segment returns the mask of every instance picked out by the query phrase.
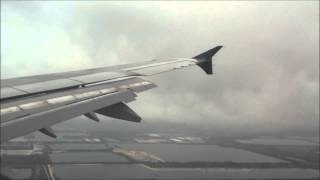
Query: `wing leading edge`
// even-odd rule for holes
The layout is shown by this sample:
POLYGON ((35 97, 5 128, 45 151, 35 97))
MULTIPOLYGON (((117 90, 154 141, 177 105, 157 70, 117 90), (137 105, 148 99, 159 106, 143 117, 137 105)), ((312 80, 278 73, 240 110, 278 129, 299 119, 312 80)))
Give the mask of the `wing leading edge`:
POLYGON ((99 118, 96 114, 134 122, 141 122, 141 117, 134 112, 126 103, 135 100, 136 94, 143 91, 156 87, 154 83, 142 79, 143 76, 148 76, 196 65, 202 69, 208 74, 213 74, 212 65, 212 58, 223 46, 217 46, 192 58, 176 58, 161 60, 155 60, 146 62, 116 66, 91 69, 62 73, 58 73, 17 78, 1 80, 1 142, 7 141, 14 138, 25 135, 37 130, 51 137, 56 137, 50 126, 78 116, 83 115, 90 119, 98 122, 99 118))

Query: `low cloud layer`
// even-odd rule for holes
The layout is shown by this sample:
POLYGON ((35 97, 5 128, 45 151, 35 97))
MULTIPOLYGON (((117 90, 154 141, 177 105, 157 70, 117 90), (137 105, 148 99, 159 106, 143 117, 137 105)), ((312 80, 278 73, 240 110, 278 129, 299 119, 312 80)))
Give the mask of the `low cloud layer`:
POLYGON ((158 88, 141 94, 136 102, 130 104, 147 121, 177 121, 191 124, 195 123, 213 127, 258 129, 262 131, 302 130, 317 130, 319 121, 319 2, 154 2, 128 2, 124 3, 106 2, 1 2, 1 74, 2 78, 62 71, 93 67, 104 66, 147 60, 155 58, 180 57, 191 57, 216 45, 226 46, 215 56, 215 76, 207 76, 198 68, 193 68, 150 78, 154 82, 158 84, 158 88))

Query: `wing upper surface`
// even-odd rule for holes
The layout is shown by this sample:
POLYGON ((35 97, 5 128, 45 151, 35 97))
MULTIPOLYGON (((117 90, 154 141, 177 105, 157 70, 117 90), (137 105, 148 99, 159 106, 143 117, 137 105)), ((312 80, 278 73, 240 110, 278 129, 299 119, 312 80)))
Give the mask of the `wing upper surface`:
POLYGON ((193 58, 177 58, 162 60, 155 60, 146 62, 99 68, 68 72, 64 73, 58 73, 25 77, 1 80, 1 141, 6 141, 19 136, 38 130, 51 136, 54 136, 50 126, 77 116, 84 115, 93 120, 99 120, 95 113, 120 119, 129 120, 139 123, 140 117, 124 103, 135 100, 136 93, 155 87, 156 85, 140 78, 144 76, 148 76, 196 65, 200 66, 207 74, 212 74, 212 56, 223 46, 218 46, 193 58))

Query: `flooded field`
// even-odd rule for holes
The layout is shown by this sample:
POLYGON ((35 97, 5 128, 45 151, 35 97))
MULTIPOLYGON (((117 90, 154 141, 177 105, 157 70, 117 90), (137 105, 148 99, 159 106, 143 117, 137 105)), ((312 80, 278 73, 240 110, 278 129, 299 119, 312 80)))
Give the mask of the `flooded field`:
POLYGON ((260 138, 244 139, 238 139, 237 141, 241 143, 248 144, 252 144, 271 145, 282 145, 299 146, 319 146, 319 143, 317 138, 316 137, 312 138, 297 138, 299 137, 291 138, 285 138, 267 137, 258 137, 260 138))
POLYGON ((50 148, 53 150, 70 151, 75 150, 80 151, 78 150, 85 151, 91 151, 95 150, 95 151, 99 150, 103 150, 110 149, 107 145, 101 144, 83 143, 76 144, 66 143, 59 143, 61 144, 56 144, 50 145, 50 148))
POLYGON ((63 152, 59 153, 54 153, 50 155, 50 157, 53 163, 103 163, 122 162, 129 162, 124 157, 108 152, 63 152))
POLYGON ((232 148, 226 148, 215 145, 198 145, 182 144, 184 145, 178 144, 131 144, 121 144, 120 146, 125 149, 132 150, 144 151, 154 155, 169 162, 183 162, 204 161, 227 162, 225 161, 240 162, 272 162, 270 163, 279 162, 285 162, 285 161, 275 158, 255 153, 250 152, 243 150, 232 148))
POLYGON ((149 179, 157 177, 154 172, 142 166, 138 165, 102 165, 96 164, 98 165, 54 165, 53 167, 56 177, 61 177, 65 180, 86 180, 90 179, 94 180, 99 179, 103 180, 108 179, 149 179))
POLYGON ((71 180, 78 179, 76 180, 89 179, 200 179, 218 179, 222 178, 239 179, 244 179, 253 178, 264 179, 268 178, 287 179, 316 178, 319 177, 319 173, 315 170, 294 168, 270 169, 235 169, 213 168, 205 169, 197 168, 191 169, 169 168, 157 169, 153 169, 139 165, 54 165, 53 169, 57 177, 62 177, 66 180, 71 180), (120 173, 125 172, 127 173, 120 173))
POLYGON ((184 179, 182 178, 191 179, 211 179, 209 178, 217 179, 221 178, 232 179, 266 179, 270 178, 285 179, 311 178, 318 178, 320 173, 315 170, 294 168, 290 169, 289 168, 277 169, 232 169, 217 168, 205 169, 199 169, 157 169, 156 172, 159 173, 160 177, 164 179, 168 178, 175 179, 184 179))
POLYGON ((10 168, 8 177, 15 177, 12 179, 32 179, 36 176, 42 179, 48 179, 45 172, 50 172, 58 180, 104 180, 113 179, 117 180, 124 179, 178 179, 183 180, 198 179, 319 179, 318 163, 313 161, 318 158, 318 147, 310 144, 316 144, 316 140, 304 137, 297 137, 289 139, 274 137, 258 137, 250 139, 241 138, 219 137, 219 140, 189 135, 171 134, 161 134, 149 133, 122 139, 117 137, 95 136, 87 135, 81 139, 72 134, 66 134, 65 137, 55 142, 46 142, 49 144, 29 146, 27 141, 13 143, 1 152, 7 155, 6 162, 13 162, 18 166, 10 168), (23 164, 25 160, 21 160, 21 156, 31 154, 35 155, 27 159, 30 163, 23 164), (42 156, 37 156, 38 152, 43 152, 42 156), (34 172, 42 172, 35 175, 34 172))

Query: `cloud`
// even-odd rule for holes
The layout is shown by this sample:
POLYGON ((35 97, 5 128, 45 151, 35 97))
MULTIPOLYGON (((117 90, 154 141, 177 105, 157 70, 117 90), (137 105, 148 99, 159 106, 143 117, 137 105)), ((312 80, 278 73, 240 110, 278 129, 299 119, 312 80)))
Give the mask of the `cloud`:
POLYGON ((219 44, 226 46, 216 56, 215 76, 205 76, 198 67, 151 78, 159 87, 143 94, 131 106, 149 121, 175 121, 199 124, 209 124, 213 127, 248 127, 248 131, 252 127, 264 130, 310 129, 317 130, 319 117, 319 2, 125 2, 97 2, 35 2, 31 4, 16 2, 1 2, 1 37, 1 76, 7 77, 77 69, 141 61, 155 58, 178 57, 190 57, 219 44))

